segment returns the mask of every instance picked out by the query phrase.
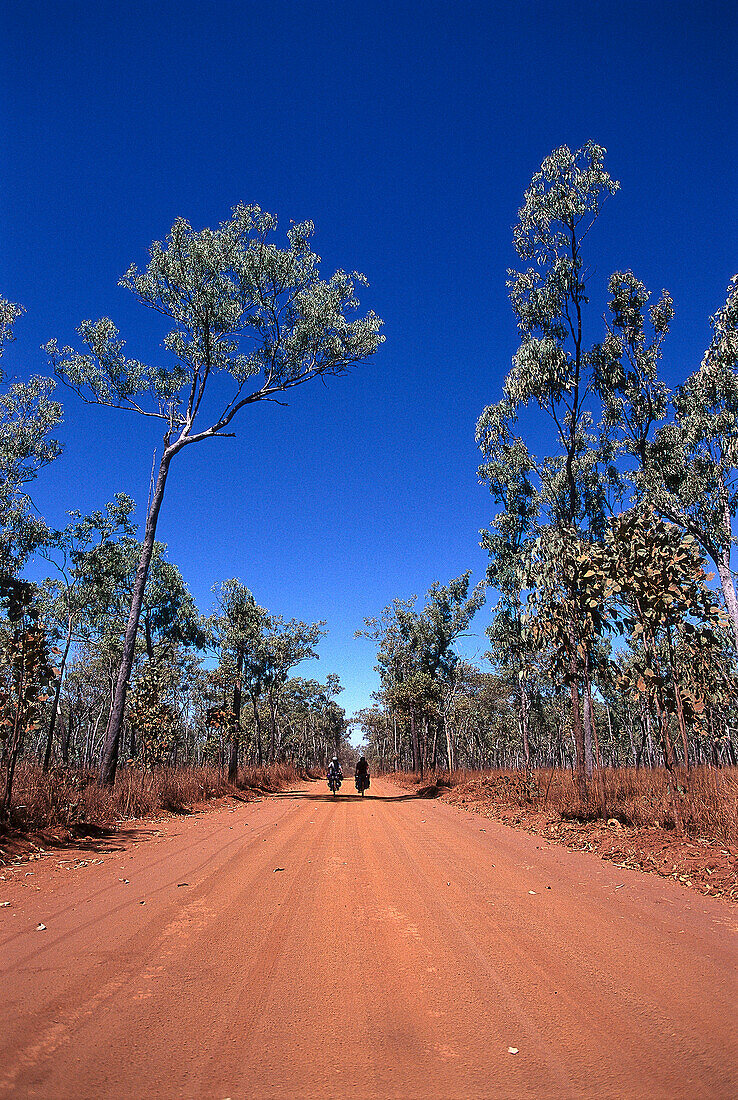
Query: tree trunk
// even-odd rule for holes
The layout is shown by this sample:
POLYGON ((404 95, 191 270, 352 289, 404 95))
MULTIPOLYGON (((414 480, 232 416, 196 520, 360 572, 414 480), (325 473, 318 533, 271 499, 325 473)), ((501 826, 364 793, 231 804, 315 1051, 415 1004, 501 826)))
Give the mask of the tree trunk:
POLYGON ((451 724, 446 720, 444 723, 446 736, 447 758, 449 772, 453 772, 455 767, 455 757, 451 724))
POLYGON ((431 757, 431 762, 432 770, 435 774, 437 771, 437 762, 438 740, 438 723, 434 723, 434 729, 432 746, 431 757))
POLYGON ((259 766, 263 766, 263 757, 262 740, 261 725, 258 707, 258 697, 252 694, 251 697, 254 716, 257 746, 257 762, 259 766))
POLYGON ((591 682, 587 671, 586 680, 586 699, 590 723, 590 730, 594 740, 597 769, 598 793, 599 793, 601 814, 604 820, 607 820, 607 807, 602 758, 596 724, 594 720, 594 711, 591 698, 591 682))
POLYGON ((236 675, 233 693, 233 703, 232 707, 235 725, 232 737, 228 774, 228 781, 235 784, 237 780, 238 766, 238 757, 241 729, 242 674, 244 660, 243 653, 238 653, 236 668, 236 675))
POLYGON ((62 729, 61 748, 62 763, 66 766, 69 764, 69 751, 72 733, 72 712, 71 708, 62 729))
POLYGON ((586 672, 586 689, 583 696, 582 704, 582 714, 584 738, 584 749, 585 771, 588 780, 592 779, 594 771, 593 748, 593 725, 591 707, 591 699, 589 687, 589 679, 588 672, 586 672))
POLYGON ((63 678, 72 638, 72 618, 69 619, 68 630, 64 649, 60 663, 59 675, 56 686, 49 723, 43 766, 43 772, 47 773, 50 766, 54 733, 56 724, 63 678))
POLYGON ((270 717, 270 738, 269 763, 275 763, 276 745, 276 702, 271 691, 268 694, 270 717))
POLYGON ((678 680, 678 673, 675 654, 672 642, 671 632, 667 627, 667 638, 669 658, 671 669, 678 720, 681 736, 683 749, 685 770, 689 773, 690 765, 690 760, 687 731, 682 698, 678 680))
POLYGON ((99 777, 101 785, 112 786, 115 779, 127 691, 134 659, 136 638, 148 573, 153 551, 158 516, 164 493, 169 466, 176 449, 166 448, 159 467, 157 481, 146 523, 145 535, 133 590, 130 612, 123 643, 123 650, 111 709, 105 735, 99 777))
POLYGON ((576 780, 579 796, 583 799, 586 795, 585 751, 584 736, 580 712, 578 684, 578 673, 576 653, 573 653, 570 661, 571 675, 571 683, 570 687, 572 720, 572 730, 575 748, 576 764, 576 780))
POLYGON ((92 744, 93 732, 92 734, 93 725, 91 720, 91 716, 88 715, 83 758, 83 765, 88 768, 91 767, 92 753, 92 744))
POLYGON ((412 754, 412 770, 416 773, 420 768, 420 776, 422 779, 422 765, 420 761, 417 733, 414 713, 411 709, 410 714, 411 748, 412 754))
POLYGON ((530 771, 531 761, 531 756, 529 738, 529 724, 530 702, 525 681, 522 675, 519 679, 520 703, 520 728, 521 732, 526 771, 530 771))
MULTIPOLYGON (((6 772, 3 799, 0 805, 0 820, 9 819, 10 815, 12 791, 15 767, 20 748, 22 737, 21 717, 22 713, 22 703, 25 692, 25 660, 22 660, 20 677, 16 700, 15 711, 8 755, 6 759, 6 772)), ((20 639, 20 634, 16 630, 16 638, 20 639)))
POLYGON ((238 731, 234 729, 231 739, 228 773, 228 781, 233 784, 237 782, 238 766, 239 744, 240 740, 238 731))
POLYGON ((715 560, 728 613, 732 625, 735 648, 738 653, 738 604, 732 572, 730 566, 730 543, 727 549, 718 555, 715 560))
POLYGON ((668 731, 668 722, 669 716, 664 704, 659 688, 654 692, 654 699, 664 762, 669 778, 669 785, 675 822, 675 828, 677 835, 682 836, 684 832, 684 827, 676 781, 674 753, 668 731))

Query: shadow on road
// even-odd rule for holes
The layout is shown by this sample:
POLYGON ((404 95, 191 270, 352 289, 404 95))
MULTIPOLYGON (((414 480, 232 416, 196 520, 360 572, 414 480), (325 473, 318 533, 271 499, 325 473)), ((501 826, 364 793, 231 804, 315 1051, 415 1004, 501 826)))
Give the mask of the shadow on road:
POLYGON ((130 842, 142 842, 160 834, 155 827, 104 827, 87 824, 64 829, 49 827, 43 830, 28 832, 13 830, 3 833, 1 838, 4 856, 0 860, 0 866, 9 864, 13 859, 24 859, 41 851, 71 851, 96 854, 108 854, 123 850, 130 842))
POLYGON ((418 797, 414 792, 395 796, 387 796, 366 794, 362 797, 357 793, 349 793, 333 795, 329 792, 314 792, 299 790, 275 792, 270 797, 278 799, 299 799, 328 802, 363 801, 373 801, 392 802, 414 800, 418 797))

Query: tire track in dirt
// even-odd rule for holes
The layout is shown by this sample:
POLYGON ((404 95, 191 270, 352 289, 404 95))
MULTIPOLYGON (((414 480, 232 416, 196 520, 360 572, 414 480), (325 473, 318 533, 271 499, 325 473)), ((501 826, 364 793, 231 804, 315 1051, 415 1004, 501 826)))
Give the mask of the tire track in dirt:
MULTIPOLYGON (((680 1083, 681 1095, 692 1096, 700 1093, 730 1057, 730 1043, 716 1052, 713 1042, 704 1047, 702 987, 712 986, 714 1007, 729 1019, 738 989, 735 980, 735 952, 724 951, 717 969, 694 942, 686 952, 679 938, 665 938, 666 923, 655 913, 652 924, 644 924, 642 907, 640 926, 628 913, 629 935, 621 928, 629 902, 627 894, 619 898, 617 907, 590 892, 573 891, 541 868, 547 854, 540 850, 538 865, 513 865, 512 874, 505 854, 470 829, 465 845, 460 845, 457 833, 445 830, 431 836, 414 868, 425 877, 420 894, 431 897, 439 866, 446 866, 476 914, 470 936, 515 998, 531 1004, 537 988, 546 995, 555 992, 556 1028, 549 1027, 550 1039, 564 1052, 568 1065, 586 1062, 589 1045, 597 1049, 599 1034, 608 1034, 617 1053, 615 1076, 629 1069, 641 1073, 644 1088, 654 1095, 660 1080, 642 1060, 644 1038, 662 1047, 663 1059, 683 1057, 689 1066, 680 1083), (636 974, 630 937, 636 933, 651 962, 649 973, 636 974), (692 1010, 676 1022, 669 1011, 673 998, 692 1003, 692 1010), (516 872, 525 871, 522 883, 516 872)), ((408 834, 408 820, 397 821, 397 836, 405 838, 409 855, 416 839, 408 834)), ((453 906, 447 912, 458 926, 453 906)), ((576 854, 572 863, 582 865, 576 854)))
MULTIPOLYGON (((95 1024, 95 1017, 119 1001, 125 1007, 135 1006, 137 1019, 130 1021, 131 1030, 137 1031, 142 1000, 151 998, 153 980, 162 985, 165 972, 162 962, 177 952, 170 945, 176 930, 190 926, 188 939, 197 931, 201 936, 254 892, 254 885, 265 877, 267 864, 293 850, 296 838, 296 824, 280 806, 278 820, 254 829, 248 838, 225 840, 224 833, 234 827, 230 824, 213 830, 210 839, 217 847, 215 852, 200 862, 195 870, 223 860, 203 881, 196 894, 172 896, 173 881, 148 892, 142 885, 152 872, 168 871, 172 857, 164 856, 149 861, 140 875, 135 894, 146 893, 148 909, 141 911, 137 898, 92 916, 44 943, 45 952, 82 960, 86 948, 78 946, 94 929, 96 944, 103 937, 100 926, 144 914, 143 924, 114 947, 97 947, 101 958, 93 968, 82 966, 59 995, 26 1018, 22 1030, 26 1038, 18 1050, 19 1065, 27 1072, 63 1045, 74 1046, 78 1058, 85 1059, 84 1029, 87 1023, 95 1024), (239 865, 255 860, 257 864, 245 881, 238 873, 239 865), (108 981, 106 973, 112 965, 118 970, 116 978, 108 981), (228 897, 237 881, 241 885, 235 898, 228 897), (262 854, 263 833, 268 835, 267 851, 262 854), (154 912, 157 900, 163 901, 163 906, 154 912)), ((74 917, 76 905, 61 906, 48 927, 74 917)), ((19 1069, 0 1078, 0 1092, 11 1091, 19 1069)), ((91 904, 110 892, 103 886, 82 899, 91 904)), ((202 843, 198 837, 177 853, 188 858, 193 848, 202 843)), ((21 967, 36 955, 28 948, 18 961, 21 967)), ((97 1070, 92 1066, 93 1075, 97 1080, 97 1070)), ((33 933, 22 934, 29 940, 33 933)))
MULTIPOLYGON (((469 969, 486 974, 494 993, 488 1016, 493 1023, 501 1000, 509 1034, 539 1081, 551 1076, 549 1087, 553 1095, 590 1096, 592 1078, 606 1073, 606 1095, 621 1095, 627 1081, 639 1078, 644 1095, 659 1096, 664 1063, 653 1066, 642 1055, 643 1021, 657 1028, 664 1058, 685 1052, 670 1033, 670 1021, 661 1012, 644 1014, 642 1002, 630 1007, 607 996, 620 990, 603 988, 603 968, 596 969, 586 953, 571 949, 575 939, 570 920, 560 923, 550 894, 531 896, 520 881, 511 886, 501 857, 489 850, 473 857, 440 860, 437 849, 431 857, 426 849, 411 867, 419 899, 439 898, 433 914, 456 961, 466 958, 469 969), (602 1065, 602 1036, 607 1035, 616 1053, 609 1068, 602 1065), (514 925, 505 920, 505 893, 516 903, 514 925), (444 882, 438 872, 444 866, 451 877, 445 892, 451 901, 444 905, 444 882), (454 894, 461 885, 466 907, 460 907, 454 894), (485 872, 495 855, 493 883, 485 872), (545 900, 546 912, 536 914, 532 907, 545 900), (496 901, 492 910, 488 903, 490 886, 496 901), (623 1029, 624 1015, 629 1024, 623 1029)), ((700 1067, 698 1048, 692 1048, 690 1079, 682 1081, 677 1091, 671 1088, 663 1095, 694 1096, 705 1083, 700 1071, 714 1068, 710 1063, 700 1067)), ((408 861, 414 848, 407 833, 407 822, 398 822, 395 837, 399 857, 408 861)), ((474 836, 470 836, 469 847, 474 848, 474 836)), ((530 881, 526 866, 524 884, 530 881)))
POLYGON ((370 797, 327 798, 322 785, 160 826, 165 835, 68 876, 38 869, 39 892, 6 882, 15 910, 0 910, 0 987, 8 994, 0 1007, 0 1095, 76 1100, 136 1097, 273 1100, 343 1097, 424 1100, 511 1097, 732 1097, 738 1094, 735 925, 725 902, 694 898, 674 884, 635 875, 615 894, 617 871, 591 856, 537 845, 535 837, 490 824, 481 832, 477 818, 436 803, 408 799, 388 783, 374 780, 370 797), (49 932, 34 932, 43 913, 49 932))

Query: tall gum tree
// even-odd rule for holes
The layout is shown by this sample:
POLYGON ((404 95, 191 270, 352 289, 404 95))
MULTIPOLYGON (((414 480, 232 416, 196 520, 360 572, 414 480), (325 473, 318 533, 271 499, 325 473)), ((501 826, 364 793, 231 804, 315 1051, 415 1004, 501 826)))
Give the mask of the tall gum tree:
POLYGON ((488 528, 481 531, 481 547, 490 554, 486 581, 500 592, 492 620, 486 631, 492 647, 487 656, 493 664, 512 673, 516 688, 519 726, 526 768, 531 765, 531 749, 529 733, 530 693, 530 657, 522 629, 523 594, 531 551, 538 520, 538 495, 531 479, 532 471, 527 448, 512 436, 508 425, 501 419, 493 427, 488 419, 485 429, 485 461, 478 469, 480 480, 486 484, 500 509, 488 528))
POLYGON ((233 678, 231 746, 229 756, 228 777, 230 782, 236 782, 242 723, 242 694, 245 685, 252 701, 260 764, 262 763, 261 732, 258 708, 258 699, 265 661, 264 636, 268 615, 266 610, 258 606, 250 590, 236 578, 231 578, 213 589, 216 594, 220 613, 212 616, 208 622, 210 639, 220 654, 222 667, 227 664, 225 659, 230 656, 234 672, 233 678))
MULTIPOLYGON (((27 559, 49 536, 49 530, 33 508, 27 487, 41 469, 59 456, 62 448, 59 442, 50 438, 50 433, 62 418, 62 406, 51 398, 56 384, 52 379, 34 376, 27 382, 12 382, 0 392, 0 586, 6 587, 19 572, 27 559)), ((7 345, 14 340, 14 325, 24 312, 23 307, 0 297, 0 360, 7 345)), ((6 382, 4 371, 0 368, 0 383, 6 382)))
MULTIPOLYGON (((417 718, 438 702, 442 684, 448 683, 459 660, 453 644, 465 633, 472 619, 485 601, 486 582, 479 582, 469 595, 470 570, 445 585, 434 582, 426 594, 426 602, 422 611, 415 610, 416 596, 407 600, 395 599, 378 617, 365 620, 366 630, 356 632, 355 636, 370 638, 377 643, 377 670, 380 675, 383 691, 389 703, 409 717, 413 771, 419 771, 422 777, 425 743, 418 737, 417 718)), ((445 729, 449 767, 453 760, 453 747, 445 729)))
POLYGON ((319 276, 320 259, 309 246, 314 229, 310 221, 289 226, 286 247, 280 248, 273 240, 277 219, 254 205, 239 204, 218 228, 195 231, 185 219, 177 219, 164 243, 153 242, 145 272, 132 265, 120 281, 142 304, 162 315, 170 325, 163 344, 174 358, 167 367, 151 366, 127 357, 118 330, 109 318, 82 322, 78 331, 87 349, 84 353, 51 340, 45 347, 58 375, 85 400, 155 418, 164 423, 163 449, 149 510, 114 696, 105 737, 100 772, 101 783, 111 785, 115 777, 126 696, 134 655, 136 634, 161 504, 172 459, 187 445, 234 434, 227 430, 244 407, 260 400, 272 400, 312 378, 340 374, 375 352, 382 340, 380 319, 373 311, 349 321, 358 308, 356 285, 367 283, 363 275, 338 271, 326 281, 319 276), (223 385, 212 386, 218 375, 227 379, 230 392, 220 401, 223 385))
POLYGON ((267 630, 263 640, 265 659, 263 682, 269 707, 270 723, 269 763, 276 763, 279 748, 278 723, 278 713, 280 701, 290 670, 305 660, 319 658, 315 648, 318 642, 327 632, 322 629, 326 621, 321 621, 309 624, 295 619, 285 622, 281 616, 269 616, 267 630))
POLYGON ((712 317, 713 337, 700 366, 673 395, 675 422, 661 427, 649 452, 646 477, 653 505, 661 514, 693 536, 716 567, 732 629, 734 644, 738 653, 738 607, 732 562, 737 541, 733 528, 738 507, 738 278, 736 274, 729 284, 725 305, 712 317))
POLYGON ((114 502, 109 502, 104 513, 98 510, 84 517, 78 512, 70 512, 71 522, 62 530, 54 531, 49 543, 40 550, 43 557, 56 568, 57 576, 46 580, 43 587, 43 596, 47 620, 58 635, 60 645, 59 668, 48 726, 43 765, 44 773, 49 770, 62 687, 68 659, 74 641, 83 639, 84 632, 80 632, 80 621, 90 609, 89 585, 85 583, 95 573, 90 567, 93 547, 102 547, 118 533, 133 535, 134 529, 129 518, 134 506, 133 500, 124 494, 116 494, 114 502))
MULTIPOLYGON (((516 497, 518 486, 533 486, 535 492, 524 501, 525 514, 515 498, 509 516, 520 525, 519 541, 536 536, 528 520, 535 517, 571 538, 602 536, 605 526, 607 479, 603 475, 603 457, 594 434, 593 400, 598 407, 593 352, 585 343, 585 309, 588 303, 583 243, 596 221, 606 199, 620 188, 604 168, 605 149, 591 141, 575 152, 563 145, 547 156, 526 191, 513 234, 515 248, 526 267, 508 272, 507 284, 521 339, 505 382, 502 401, 485 409, 477 423, 477 439, 485 459, 481 474, 499 500, 516 497), (553 427, 556 446, 552 454, 537 456, 514 431, 521 411, 530 405, 537 407, 553 427), (493 483, 506 459, 512 460, 508 485, 493 483)), ((585 747, 579 697, 580 673, 576 624, 571 624, 570 686, 573 727, 580 780, 583 784, 585 747)))

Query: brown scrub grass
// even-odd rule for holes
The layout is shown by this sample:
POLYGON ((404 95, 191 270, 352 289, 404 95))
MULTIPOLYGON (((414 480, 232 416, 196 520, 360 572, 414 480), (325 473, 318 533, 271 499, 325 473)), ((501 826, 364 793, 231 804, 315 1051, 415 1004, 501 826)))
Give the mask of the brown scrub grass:
POLYGON ((37 763, 21 760, 17 766, 14 783, 10 819, 5 825, 5 832, 26 833, 56 827, 83 832, 87 828, 109 828, 121 821, 154 816, 164 813, 187 813, 200 804, 222 796, 248 797, 250 792, 275 792, 297 781, 306 774, 290 764, 241 767, 235 784, 229 783, 224 773, 215 766, 185 767, 160 767, 149 770, 131 766, 119 767, 113 788, 100 787, 96 771, 58 766, 45 773, 37 763))
MULTIPOLYGON (((738 847, 738 768, 699 766, 686 773, 682 768, 672 776, 663 768, 604 768, 602 773, 607 821, 635 829, 657 828, 667 831, 674 831, 674 787, 680 804, 686 835, 738 847)), ((426 797, 446 794, 448 800, 461 805, 483 801, 513 810, 535 811, 563 821, 590 822, 602 819, 601 796, 596 774, 588 784, 586 798, 580 798, 571 770, 540 768, 529 771, 510 769, 477 771, 463 770, 433 773, 422 779, 410 772, 393 773, 403 785, 418 787, 418 793, 426 797)))
POLYGON ((580 798, 571 772, 558 769, 463 771, 427 775, 422 779, 411 773, 395 773, 395 778, 422 797, 438 798, 488 819, 532 833, 546 843, 558 843, 575 850, 590 851, 619 868, 640 871, 672 879, 703 894, 738 902, 738 768, 695 767, 688 776, 683 771, 670 777, 664 769, 638 769, 632 768, 603 768, 600 785, 597 775, 587 786, 586 798, 580 798), (674 798, 678 799, 684 831, 679 835, 674 821, 674 798))

